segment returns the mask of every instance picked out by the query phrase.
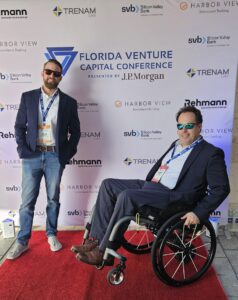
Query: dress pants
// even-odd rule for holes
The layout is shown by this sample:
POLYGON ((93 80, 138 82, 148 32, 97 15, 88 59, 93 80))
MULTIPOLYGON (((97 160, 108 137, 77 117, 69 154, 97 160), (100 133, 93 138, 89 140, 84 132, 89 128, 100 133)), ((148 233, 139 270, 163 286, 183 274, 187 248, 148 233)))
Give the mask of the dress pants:
MULTIPOLYGON (((149 182, 141 180, 137 180, 105 179, 102 183, 100 188, 95 206, 91 225, 90 236, 91 237, 99 240, 99 249, 103 251, 106 249, 108 240, 112 230, 117 221, 126 216, 135 215, 138 209, 144 205, 148 205, 162 209, 164 209, 168 206, 170 190, 166 187, 159 183, 149 182)), ((121 235, 126 231, 128 224, 120 232, 121 235)), ((117 238, 120 240, 121 236, 117 238)))

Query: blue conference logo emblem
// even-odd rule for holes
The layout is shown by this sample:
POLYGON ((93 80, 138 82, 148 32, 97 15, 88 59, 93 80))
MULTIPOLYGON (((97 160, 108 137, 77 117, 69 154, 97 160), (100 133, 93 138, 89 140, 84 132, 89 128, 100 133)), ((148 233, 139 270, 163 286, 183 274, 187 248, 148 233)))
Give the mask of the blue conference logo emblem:
POLYGON ((47 47, 47 51, 49 51, 45 53, 45 55, 48 60, 51 59, 55 59, 60 61, 63 69, 62 73, 63 77, 67 72, 72 63, 76 56, 78 52, 77 51, 73 51, 74 47, 47 47), (63 61, 62 59, 63 57, 63 61))

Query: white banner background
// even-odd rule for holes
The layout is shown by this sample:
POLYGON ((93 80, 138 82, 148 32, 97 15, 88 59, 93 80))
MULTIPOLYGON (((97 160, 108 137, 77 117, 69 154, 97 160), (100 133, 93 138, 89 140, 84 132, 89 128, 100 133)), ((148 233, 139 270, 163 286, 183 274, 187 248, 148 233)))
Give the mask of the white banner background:
MULTIPOLYGON (((107 177, 144 179, 150 168, 176 137, 176 126, 175 115, 179 108, 192 101, 202 112, 204 118, 203 135, 206 140, 222 148, 225 152, 228 169, 230 165, 237 61, 237 25, 238 3, 234 1, 115 1, 107 0, 93 1, 80 0, 42 1, 31 0, 13 1, 0 1, 0 194, 0 221, 10 216, 18 225, 18 211, 21 201, 21 162, 18 158, 14 136, 14 123, 22 92, 40 87, 42 66, 46 59, 49 47, 55 48, 54 56, 63 63, 67 54, 64 47, 73 47, 68 51, 77 53, 59 87, 78 101, 78 110, 83 134, 78 147, 78 152, 72 160, 72 164, 66 167, 62 180, 59 225, 84 225, 90 215, 101 181, 107 177), (162 67, 153 68, 156 63, 162 63, 162 67), (162 50, 162 57, 156 58, 162 50), (129 68, 129 64, 133 65, 136 69, 129 68)), ((46 200, 44 181, 37 202, 34 221, 34 225, 44 225, 46 200)), ((215 213, 223 223, 227 222, 227 200, 215 213)))

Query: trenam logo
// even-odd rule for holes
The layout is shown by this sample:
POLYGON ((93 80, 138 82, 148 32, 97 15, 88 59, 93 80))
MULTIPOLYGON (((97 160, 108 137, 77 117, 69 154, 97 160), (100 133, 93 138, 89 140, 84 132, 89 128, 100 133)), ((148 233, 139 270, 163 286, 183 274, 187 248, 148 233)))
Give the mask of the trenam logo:
POLYGON ((55 59, 61 61, 62 67, 63 68, 62 75, 64 76, 67 72, 69 68, 74 60, 78 52, 77 51, 73 51, 74 47, 47 47, 47 51, 49 51, 45 53, 45 55, 48 60, 51 59, 55 59))
POLYGON ((139 165, 143 165, 154 164, 157 162, 157 159, 151 158, 133 158, 133 159, 129 157, 125 158, 123 162, 124 162, 125 165, 129 166, 133 164, 139 165))
POLYGON ((53 14, 57 17, 61 16, 62 15, 86 15, 90 17, 95 17, 96 15, 96 7, 65 7, 61 8, 60 6, 56 6, 53 10, 53 14))

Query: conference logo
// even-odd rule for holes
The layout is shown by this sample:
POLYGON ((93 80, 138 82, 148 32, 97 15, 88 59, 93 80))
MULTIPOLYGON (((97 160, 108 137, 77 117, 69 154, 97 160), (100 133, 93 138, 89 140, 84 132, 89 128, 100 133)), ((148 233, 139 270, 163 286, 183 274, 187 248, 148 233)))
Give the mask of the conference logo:
POLYGON ((220 99, 212 100, 214 99, 208 100, 210 99, 202 100, 201 100, 197 98, 195 100, 187 99, 185 99, 184 107, 185 106, 194 106, 198 107, 202 109, 222 109, 227 108, 228 102, 226 99, 220 99))
POLYGON ((70 16, 78 15, 83 16, 85 15, 91 17, 95 17, 96 15, 96 7, 80 7, 82 8, 76 7, 65 7, 61 8, 60 6, 56 6, 53 10, 53 14, 57 17, 59 17, 63 15, 70 16))
POLYGON ((164 109, 170 106, 172 102, 173 101, 165 100, 115 100, 114 103, 115 108, 125 110, 131 110, 135 112, 140 111, 146 112, 149 111, 158 111, 162 109, 164 109))
POLYGON ((77 216, 81 217, 88 218, 92 216, 92 210, 81 210, 76 209, 72 210, 68 210, 67 213, 68 216, 73 216, 71 217, 77 216))
POLYGON ((83 184, 71 185, 67 184, 66 189, 68 191, 76 193, 98 193, 100 186, 101 185, 91 184, 83 184))
POLYGON ((0 18, 3 19, 8 19, 6 20, 15 19, 27 19, 28 17, 28 13, 26 9, 0 9, 0 18))
POLYGON ((5 139, 14 139, 15 137, 14 133, 10 132, 10 131, 6 133, 1 131, 0 132, 0 138, 5 139))
POLYGON ((6 188, 5 188, 7 192, 21 192, 21 186, 19 186, 14 184, 13 186, 6 186, 6 188))
POLYGON ((87 113, 90 112, 99 112, 99 103, 97 102, 77 102, 77 108, 79 112, 87 113))
POLYGON ((146 4, 141 5, 131 4, 127 6, 122 6, 121 8, 121 12, 124 13, 136 14, 142 16, 154 16, 163 15, 163 6, 157 3, 155 4, 148 5, 146 4))
POLYGON ((137 73, 133 73, 129 72, 131 73, 123 73, 121 80, 129 81, 134 80, 145 80, 149 82, 153 82, 158 80, 165 79, 165 74, 163 73, 157 73, 147 74, 139 72, 137 73))
POLYGON ((161 137, 162 131, 156 130, 136 130, 132 129, 132 130, 123 132, 123 136, 129 138, 139 138, 144 140, 161 139, 161 137))
POLYGON ((214 139, 216 140, 218 139, 222 139, 226 136, 232 136, 232 128, 227 127, 213 128, 203 127, 201 131, 202 134, 205 139, 210 139, 210 140, 214 139))
POLYGON ((1 40, 0 43, 0 52, 2 53, 15 54, 25 54, 30 50, 36 47, 37 47, 38 42, 35 40, 17 40, 1 40))
POLYGON ((213 68, 207 69, 201 69, 189 68, 186 73, 188 77, 192 78, 196 76, 194 75, 201 77, 209 77, 216 76, 220 77, 225 78, 229 76, 229 68, 225 69, 211 69, 213 68))
POLYGON ((123 161, 123 163, 127 166, 131 166, 132 164, 135 165, 148 165, 155 164, 158 160, 159 159, 149 158, 134 158, 126 157, 123 161))
POLYGON ((0 72, 0 80, 5 81, 9 81, 11 83, 29 83, 33 82, 31 80, 32 75, 29 73, 6 73, 0 72))
POLYGON ((49 51, 45 53, 45 58, 46 56, 47 60, 51 59, 55 59, 61 62, 62 68, 63 69, 62 74, 64 77, 67 72, 75 58, 78 52, 77 51, 73 51, 74 47, 47 47, 47 51, 49 51))
POLYGON ((223 13, 228 13, 233 9, 238 7, 238 2, 236 1, 229 1, 225 0, 223 1, 192 1, 183 1, 179 3, 179 6, 180 10, 185 11, 194 10, 192 11, 197 11, 200 13, 210 13, 208 14, 214 13, 218 13, 216 14, 223 13))
POLYGON ((102 161, 99 159, 89 159, 85 160, 81 159, 79 160, 74 158, 70 160, 70 165, 76 166, 79 167, 101 167, 102 165, 102 161))
POLYGON ((19 108, 19 104, 13 104, 7 103, 9 104, 0 103, 0 112, 3 112, 4 110, 7 111, 14 111, 14 112, 18 110, 19 108))
POLYGON ((1 102, 0 105, 0 112, 3 112, 4 108, 5 108, 3 104, 1 102))
POLYGON ((85 132, 81 132, 81 138, 85 138, 90 139, 99 140, 101 137, 101 133, 100 131, 96 132, 89 132, 83 131, 85 132))
POLYGON ((199 45, 204 45, 208 47, 223 46, 229 46, 231 37, 229 35, 225 35, 207 36, 201 36, 197 35, 196 37, 189 37, 188 40, 188 44, 199 45))
POLYGON ((0 166, 4 166, 4 168, 8 167, 15 168, 20 168, 21 166, 21 160, 19 159, 3 159, 5 160, 0 160, 0 166))

